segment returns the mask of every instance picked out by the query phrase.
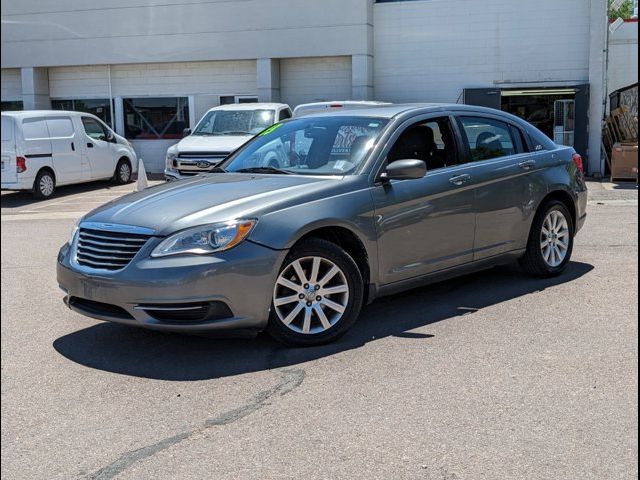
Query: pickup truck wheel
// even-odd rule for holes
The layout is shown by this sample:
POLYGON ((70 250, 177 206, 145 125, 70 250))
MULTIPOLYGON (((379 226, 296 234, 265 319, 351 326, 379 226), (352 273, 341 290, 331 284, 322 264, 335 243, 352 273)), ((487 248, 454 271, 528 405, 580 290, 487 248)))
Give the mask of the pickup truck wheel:
POLYGON ((353 324, 359 315, 363 300, 363 281, 359 270, 353 259, 341 247, 322 239, 309 239, 293 247, 283 264, 276 281, 273 291, 272 302, 267 332, 276 340, 290 346, 311 346, 323 344, 333 341, 345 333, 353 324))
POLYGON ((33 195, 37 198, 41 199, 45 199, 49 198, 54 195, 55 189, 55 178, 53 174, 48 170, 41 170, 37 175, 34 182, 33 191, 33 195))

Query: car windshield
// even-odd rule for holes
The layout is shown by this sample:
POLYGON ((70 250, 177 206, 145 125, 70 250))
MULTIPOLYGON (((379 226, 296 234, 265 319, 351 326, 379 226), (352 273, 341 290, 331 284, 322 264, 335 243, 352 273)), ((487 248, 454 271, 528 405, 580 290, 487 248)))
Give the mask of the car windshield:
POLYGON ((388 120, 379 118, 365 117, 329 116, 327 117, 307 117, 276 124, 266 129, 225 161, 221 166, 228 172, 287 173, 314 175, 342 175, 354 173, 371 150, 388 120))
POLYGON ((199 123, 192 134, 201 136, 222 135, 255 135, 274 123, 274 110, 259 109, 257 110, 216 110, 208 112, 199 123))

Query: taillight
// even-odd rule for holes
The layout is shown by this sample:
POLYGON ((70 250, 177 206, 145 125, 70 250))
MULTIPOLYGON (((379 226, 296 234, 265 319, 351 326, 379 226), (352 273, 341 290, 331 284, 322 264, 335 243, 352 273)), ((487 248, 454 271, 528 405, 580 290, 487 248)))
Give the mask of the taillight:
POLYGON ((16 172, 19 173, 25 172, 27 168, 26 163, 26 159, 23 157, 18 156, 17 158, 16 156, 16 172))
POLYGON ((578 153, 574 153, 572 157, 574 163, 581 174, 584 174, 584 166, 582 157, 578 153))

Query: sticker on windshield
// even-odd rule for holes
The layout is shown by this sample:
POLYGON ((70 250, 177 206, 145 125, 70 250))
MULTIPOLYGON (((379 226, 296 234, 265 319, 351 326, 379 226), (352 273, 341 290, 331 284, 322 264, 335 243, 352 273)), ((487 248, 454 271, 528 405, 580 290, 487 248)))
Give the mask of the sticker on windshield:
POLYGON ((268 135, 274 131, 279 128, 284 124, 281 123, 277 123, 268 128, 261 133, 260 132, 259 136, 263 136, 268 135))

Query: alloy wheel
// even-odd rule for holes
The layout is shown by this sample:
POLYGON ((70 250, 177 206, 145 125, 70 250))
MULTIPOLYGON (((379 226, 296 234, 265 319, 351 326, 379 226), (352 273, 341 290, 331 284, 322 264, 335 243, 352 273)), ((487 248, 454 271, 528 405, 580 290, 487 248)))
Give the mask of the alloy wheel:
POLYGON ((323 257, 314 256, 300 258, 293 261, 284 268, 277 279, 273 294, 273 305, 278 318, 282 323, 294 332, 305 334, 316 334, 326 331, 340 321, 347 307, 349 299, 349 287, 345 274, 334 262, 323 257))
POLYGON ((126 183, 130 180, 131 176, 131 169, 128 163, 126 162, 122 162, 119 169, 119 174, 121 182, 126 183))
POLYGON ((554 268, 560 266, 566 258, 570 242, 570 233, 568 223, 564 214, 558 210, 551 210, 545 218, 542 227, 540 242, 540 246, 544 260, 549 266, 554 268))

